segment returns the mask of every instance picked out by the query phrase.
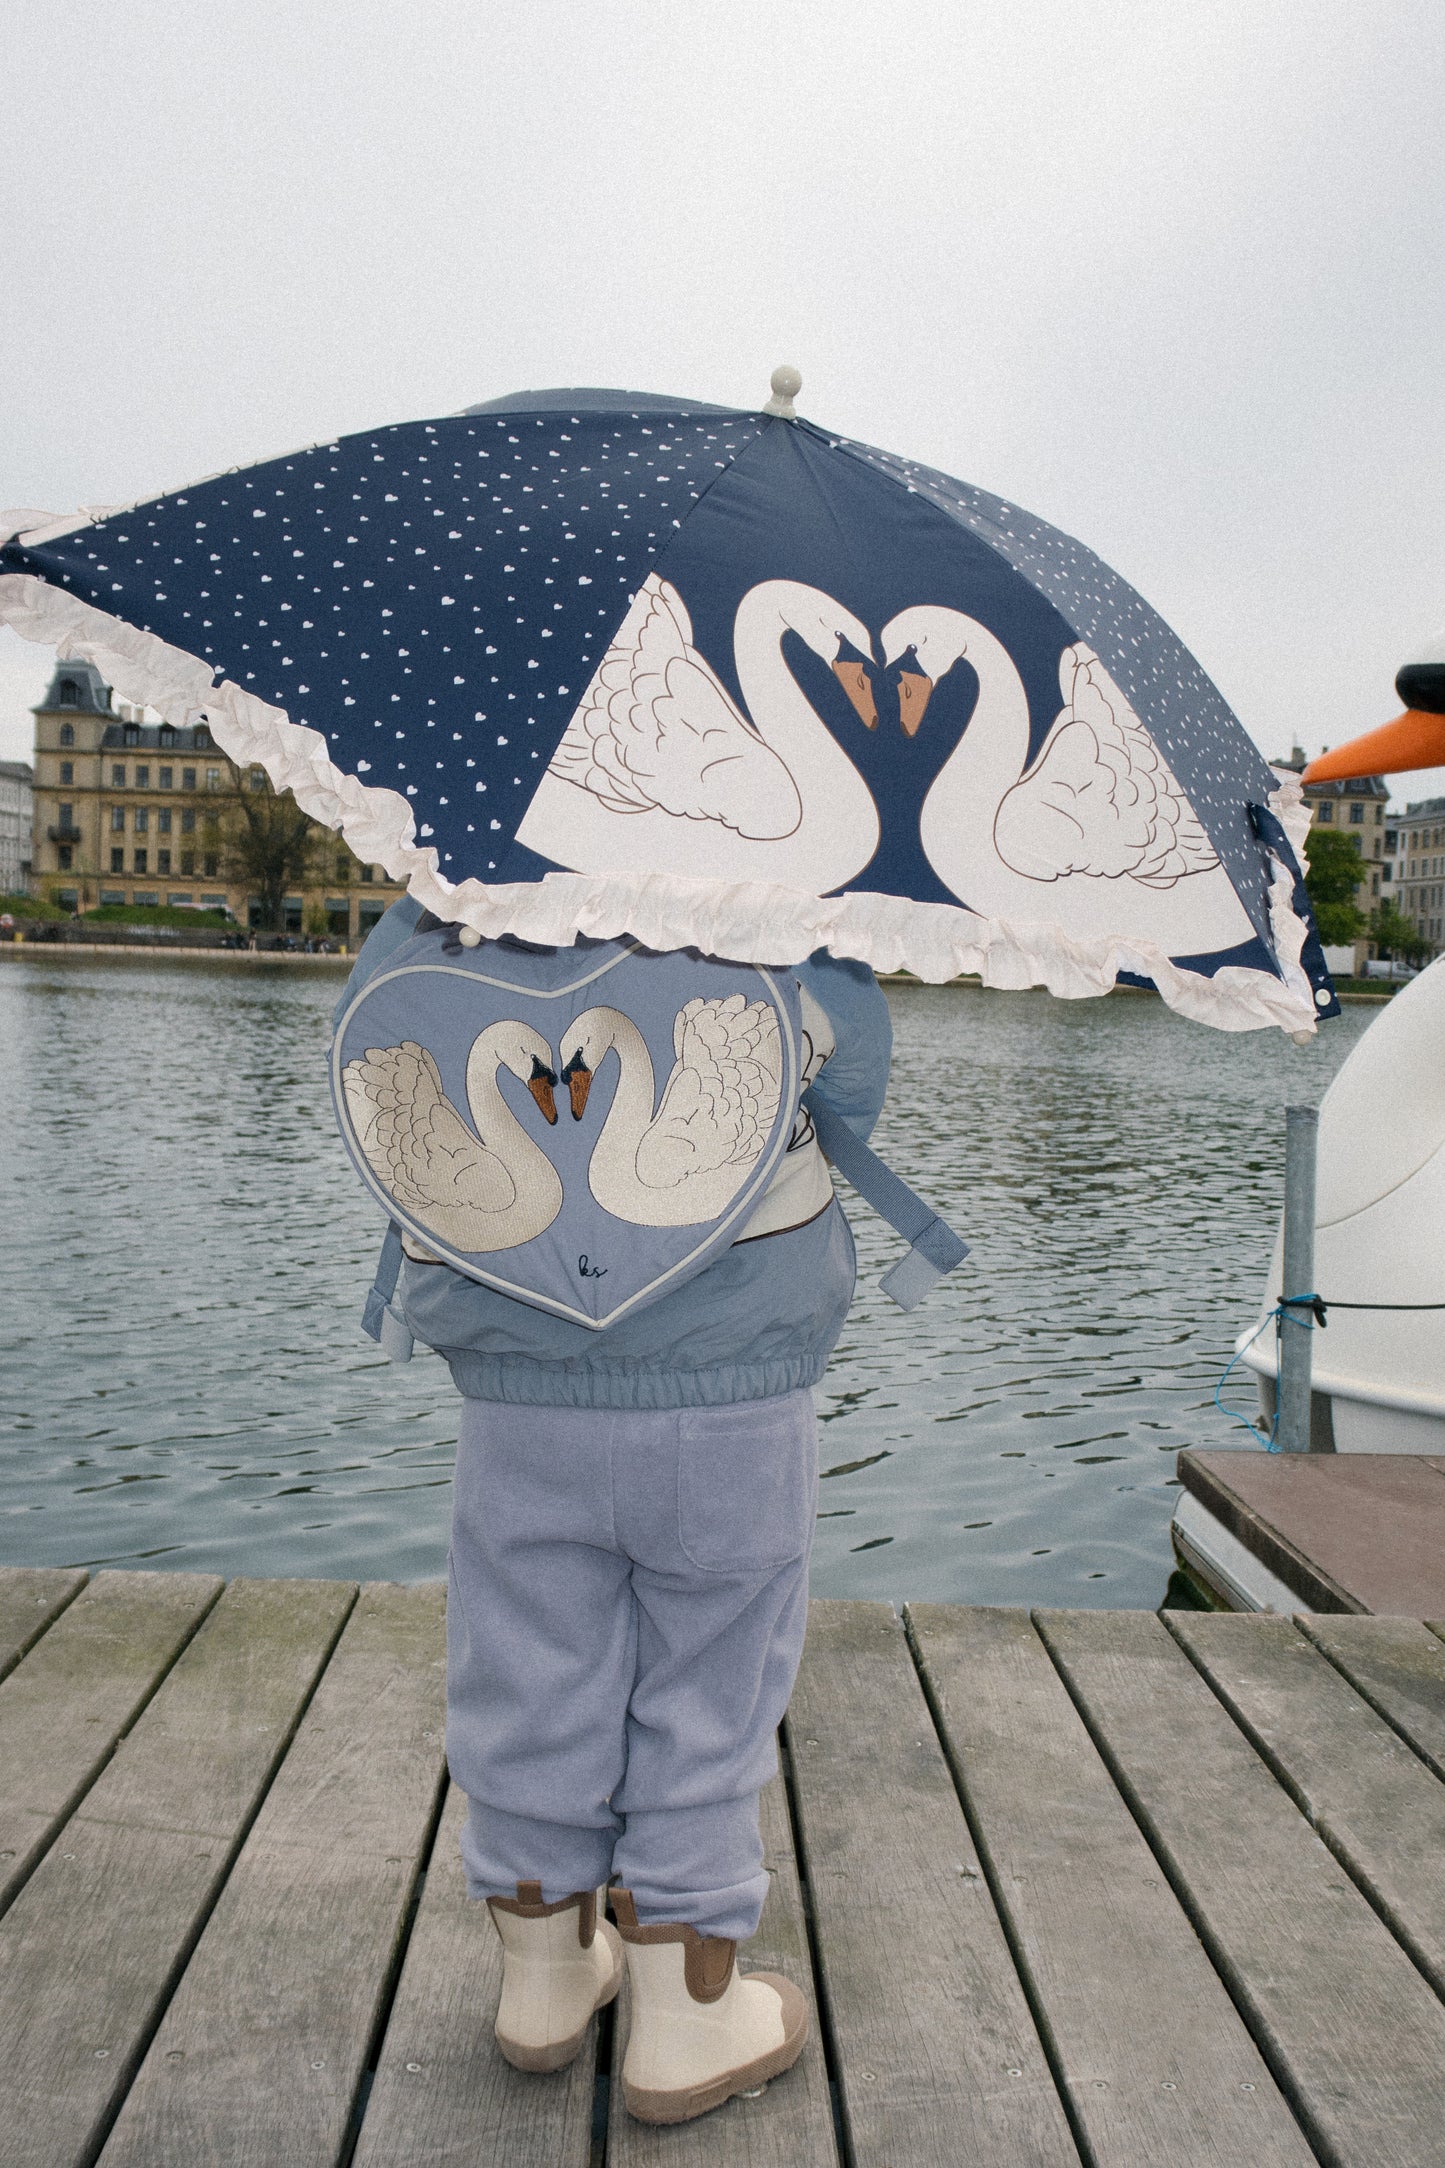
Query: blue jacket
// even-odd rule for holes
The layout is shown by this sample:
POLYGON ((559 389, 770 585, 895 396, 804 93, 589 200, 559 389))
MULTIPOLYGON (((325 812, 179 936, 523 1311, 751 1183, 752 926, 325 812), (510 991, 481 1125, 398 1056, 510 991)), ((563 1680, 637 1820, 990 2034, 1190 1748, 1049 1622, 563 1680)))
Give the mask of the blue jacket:
MULTIPOLYGON (((406 1262, 399 1306, 413 1335, 445 1356, 459 1390, 468 1398, 547 1406, 661 1409, 721 1405, 776 1395, 818 1382, 845 1320, 854 1288, 856 1264, 851 1230, 837 1202, 803 1227, 735 1244, 687 1284, 598 1333, 502 1295, 439 1263, 406 1262)), ((870 1134, 884 1101, 891 1050, 891 1024, 885 999, 869 968, 820 953, 794 970, 830 1019, 838 1045, 813 1088, 864 1139, 870 1134)), ((408 897, 392 906, 366 940, 337 1009, 337 1018, 361 986, 411 934, 423 911, 408 897)))

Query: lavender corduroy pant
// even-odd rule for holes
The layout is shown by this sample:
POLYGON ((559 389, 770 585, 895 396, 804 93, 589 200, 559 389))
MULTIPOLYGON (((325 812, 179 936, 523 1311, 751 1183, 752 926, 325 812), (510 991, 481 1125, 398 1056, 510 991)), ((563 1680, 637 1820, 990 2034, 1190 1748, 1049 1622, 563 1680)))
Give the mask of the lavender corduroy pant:
POLYGON ((776 1768, 775 1734, 795 1678, 805 1635, 807 1566, 817 1502, 816 1420, 808 1390, 771 1399, 687 1410, 601 1410, 465 1401, 456 1470, 448 1611, 448 1755, 452 1776, 470 1800, 461 1853, 472 1896, 513 1895, 518 1880, 540 1880, 547 1902, 615 1877, 633 1892, 640 1921, 684 1921, 705 1934, 745 1939, 755 1932, 767 1886, 758 1827, 758 1793, 776 1768))

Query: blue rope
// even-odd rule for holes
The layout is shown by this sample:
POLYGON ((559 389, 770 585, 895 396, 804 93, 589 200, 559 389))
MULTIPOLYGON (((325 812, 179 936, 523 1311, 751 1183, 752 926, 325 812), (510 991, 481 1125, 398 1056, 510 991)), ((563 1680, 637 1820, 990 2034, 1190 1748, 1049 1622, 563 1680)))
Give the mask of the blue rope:
MULTIPOLYGON (((1235 1353, 1223 1372, 1214 1391, 1214 1404, 1226 1419, 1248 1429, 1256 1440, 1264 1434, 1261 1426, 1224 1403, 1221 1396, 1230 1375, 1262 1334, 1274 1323, 1278 1337, 1288 1313, 1305 1309, 1307 1316, 1291 1315, 1289 1321, 1312 1331, 1324 1323, 1320 1298, 1312 1291, 1306 1294, 1282 1298, 1268 1313, 1255 1332, 1235 1353)), ((1277 1363, 1275 1410, 1266 1438, 1266 1450, 1277 1453, 1281 1450, 1277 1438, 1279 1411, 1277 1363)))
MULTIPOLYGON (((1248 1429, 1256 1441, 1262 1436, 1261 1427, 1241 1412, 1226 1405, 1221 1396, 1231 1374, 1260 1336, 1281 1317, 1281 1307, 1277 1306, 1268 1313, 1255 1333, 1236 1351, 1222 1373, 1214 1391, 1214 1404, 1221 1414, 1229 1421, 1248 1429)), ((1278 1396, 1277 1391, 1275 1416, 1266 1440, 1266 1449, 1272 1452, 1279 1450, 1276 1439, 1278 1420, 1278 1396)))

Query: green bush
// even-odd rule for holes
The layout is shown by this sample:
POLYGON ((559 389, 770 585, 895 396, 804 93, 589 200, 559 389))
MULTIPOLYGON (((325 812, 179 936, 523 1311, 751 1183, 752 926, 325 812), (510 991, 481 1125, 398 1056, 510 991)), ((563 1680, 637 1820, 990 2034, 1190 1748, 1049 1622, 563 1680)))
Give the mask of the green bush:
POLYGON ((114 904, 95 907, 84 914, 85 923, 170 927, 186 929, 220 929, 235 926, 235 921, 219 910, 207 910, 173 906, 149 906, 114 904))
POLYGON ((27 893, 0 894, 0 914, 7 914, 16 919, 55 919, 70 915, 61 909, 27 893))

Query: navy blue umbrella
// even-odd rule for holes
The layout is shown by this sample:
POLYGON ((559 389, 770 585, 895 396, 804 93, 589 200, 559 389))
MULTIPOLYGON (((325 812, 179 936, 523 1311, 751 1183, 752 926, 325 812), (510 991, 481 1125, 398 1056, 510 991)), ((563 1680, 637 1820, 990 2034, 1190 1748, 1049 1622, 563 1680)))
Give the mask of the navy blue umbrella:
POLYGON ((980 490, 826 432, 792 414, 790 372, 778 372, 771 408, 759 414, 615 391, 543 392, 323 444, 106 516, 41 526, 28 514, 0 553, 0 613, 24 633, 93 657, 125 695, 181 720, 204 712, 222 749, 270 777, 445 917, 549 940, 619 932, 757 961, 785 961, 819 946, 936 980, 977 969, 991 982, 1089 994, 1125 978, 1150 979, 1177 1009, 1223 1027, 1307 1029, 1335 1008, 1294 855, 1304 825, 1295 782, 1270 770, 1196 661, 1140 597, 1081 544, 980 490))

